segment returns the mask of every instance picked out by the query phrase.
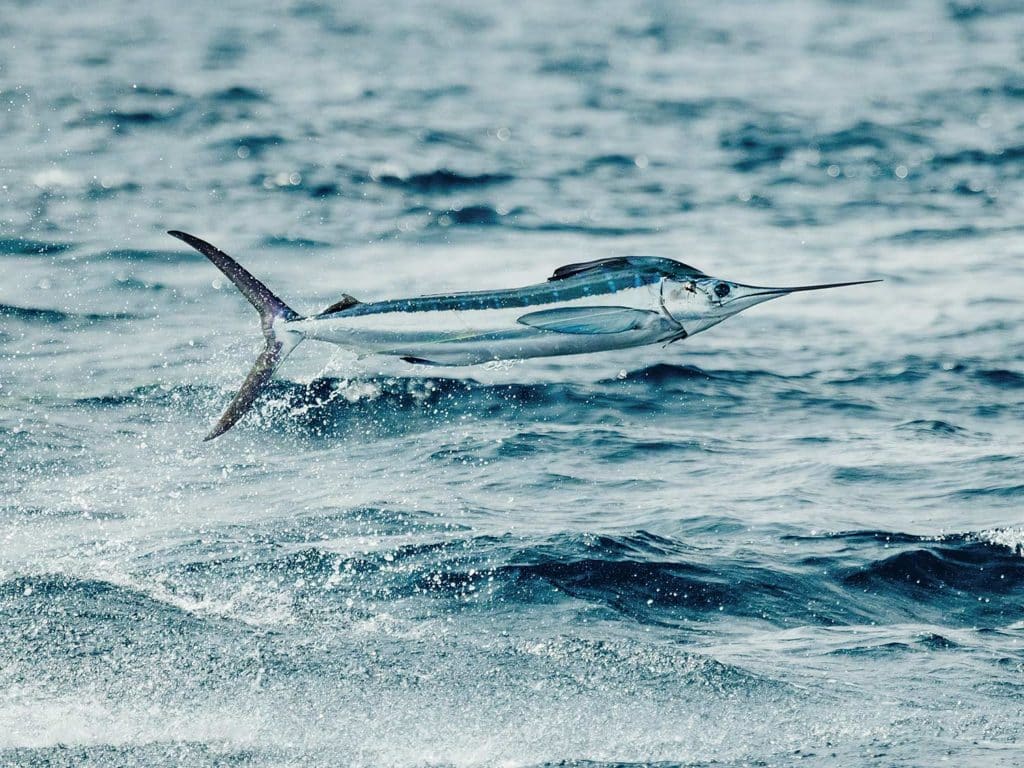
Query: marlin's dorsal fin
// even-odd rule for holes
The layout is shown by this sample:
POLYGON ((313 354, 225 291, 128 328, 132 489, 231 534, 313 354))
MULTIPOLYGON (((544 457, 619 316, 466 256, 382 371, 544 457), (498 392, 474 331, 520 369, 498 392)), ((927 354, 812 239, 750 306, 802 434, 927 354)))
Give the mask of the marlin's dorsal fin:
POLYGON ((332 313, 339 312, 361 303, 360 301, 347 294, 343 294, 342 298, 325 309, 319 314, 323 315, 332 314, 332 313))
POLYGON ((637 270, 685 279, 704 276, 700 270, 669 258, 644 256, 622 256, 570 264, 557 268, 548 281, 557 281, 592 272, 600 272, 627 268, 637 270))
POLYGON ((579 263, 575 263, 559 267, 554 272, 548 279, 548 281, 555 281, 565 279, 586 272, 625 267, 629 265, 629 261, 628 257, 612 257, 579 263))

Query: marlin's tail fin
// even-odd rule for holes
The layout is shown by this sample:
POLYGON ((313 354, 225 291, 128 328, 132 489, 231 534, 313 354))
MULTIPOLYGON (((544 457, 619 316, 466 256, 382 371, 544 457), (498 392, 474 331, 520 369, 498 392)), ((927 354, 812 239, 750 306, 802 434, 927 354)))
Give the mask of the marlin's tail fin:
POLYGON ((274 331, 277 320, 294 321, 302 318, 276 296, 261 282, 225 253, 204 240, 180 231, 172 230, 167 233, 181 240, 207 257, 238 289, 260 314, 262 328, 266 341, 266 346, 239 390, 212 430, 204 439, 211 440, 226 432, 251 408, 261 391, 271 379, 276 368, 294 348, 302 338, 293 332, 274 331))

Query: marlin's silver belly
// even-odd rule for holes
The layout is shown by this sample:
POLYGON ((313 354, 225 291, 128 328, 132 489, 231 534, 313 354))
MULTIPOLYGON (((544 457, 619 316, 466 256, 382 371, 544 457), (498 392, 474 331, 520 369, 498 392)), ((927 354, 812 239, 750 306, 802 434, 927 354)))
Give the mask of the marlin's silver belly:
POLYGON ((306 338, 330 342, 363 354, 378 354, 410 358, 417 362, 445 365, 469 365, 493 361, 585 353, 647 345, 678 336, 681 327, 659 311, 657 287, 643 286, 617 292, 614 297, 597 295, 570 301, 523 307, 446 309, 442 310, 394 311, 348 316, 344 313, 296 320, 285 324, 283 330, 294 331, 306 338), (553 308, 600 307, 613 300, 616 305, 645 310, 649 313, 639 327, 617 333, 579 334, 546 330, 523 324, 520 319, 532 310, 553 308))

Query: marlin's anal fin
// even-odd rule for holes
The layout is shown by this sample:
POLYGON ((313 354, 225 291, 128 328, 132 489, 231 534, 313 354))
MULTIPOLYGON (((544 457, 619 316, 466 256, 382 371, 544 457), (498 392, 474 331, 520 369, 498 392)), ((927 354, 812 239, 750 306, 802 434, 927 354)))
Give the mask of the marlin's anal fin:
POLYGON ((519 323, 542 330, 568 334, 588 335, 621 333, 646 327, 650 322, 662 318, 657 312, 618 306, 590 306, 545 310, 529 313, 518 318, 519 323))
POLYGON ((411 356, 401 356, 400 359, 405 362, 414 365, 443 366, 451 366, 456 364, 450 363, 440 362, 419 357, 411 356))

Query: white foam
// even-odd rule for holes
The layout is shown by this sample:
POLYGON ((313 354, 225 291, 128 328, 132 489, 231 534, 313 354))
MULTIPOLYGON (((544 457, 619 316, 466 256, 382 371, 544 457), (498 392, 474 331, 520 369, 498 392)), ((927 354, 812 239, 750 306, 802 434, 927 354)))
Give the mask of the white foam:
POLYGON ((1019 527, 997 528, 980 531, 972 537, 981 542, 1005 547, 1024 557, 1024 526, 1019 527))

